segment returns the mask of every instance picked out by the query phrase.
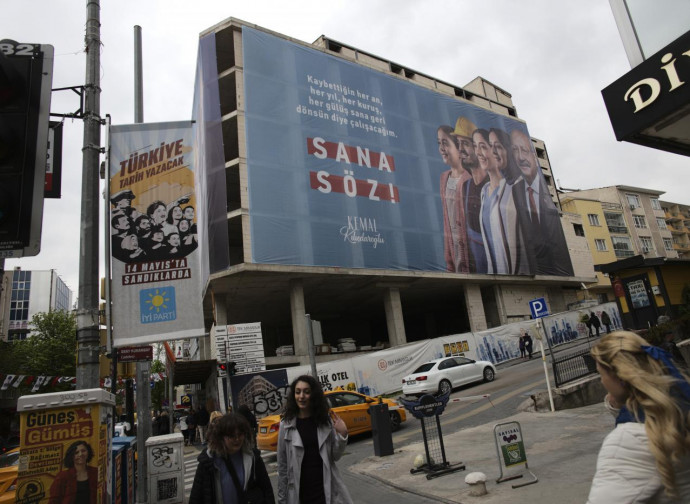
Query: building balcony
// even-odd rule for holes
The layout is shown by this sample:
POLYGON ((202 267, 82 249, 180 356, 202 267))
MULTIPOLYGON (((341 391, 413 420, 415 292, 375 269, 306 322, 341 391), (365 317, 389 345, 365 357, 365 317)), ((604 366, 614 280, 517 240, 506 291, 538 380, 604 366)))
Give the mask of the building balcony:
POLYGON ((622 226, 608 225, 608 229, 610 233, 621 234, 628 234, 628 230, 626 226, 622 226))
POLYGON ((622 212, 623 208, 621 204, 615 203, 605 202, 601 202, 601 206, 603 210, 612 210, 620 212, 622 212))
POLYGON ((681 220, 681 219, 680 215, 676 212, 665 212, 665 219, 669 222, 673 222, 681 220))
POLYGON ((617 258, 624 258, 631 257, 635 255, 635 252, 631 250, 623 250, 615 249, 615 254, 617 258))

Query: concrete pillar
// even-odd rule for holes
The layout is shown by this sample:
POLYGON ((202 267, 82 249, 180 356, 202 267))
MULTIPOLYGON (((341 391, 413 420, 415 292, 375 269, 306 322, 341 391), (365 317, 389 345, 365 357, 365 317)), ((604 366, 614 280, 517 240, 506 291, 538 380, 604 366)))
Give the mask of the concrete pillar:
POLYGON ((480 286, 476 284, 463 284, 465 301, 471 332, 477 332, 482 331, 488 329, 488 328, 480 286))
POLYGON ((504 325, 509 323, 507 315, 507 311, 505 307, 505 302, 503 289, 498 285, 494 285, 494 291, 496 302, 499 318, 500 325, 504 325))
POLYGON ((395 287, 388 287, 384 294, 384 303, 390 347, 394 347, 407 343, 406 337, 399 289, 395 287))
POLYGON ((304 357, 309 355, 308 349, 307 332, 305 315, 306 315, 304 298, 303 285, 302 279, 292 279, 289 284, 290 290, 290 301, 294 348, 295 356, 300 356, 304 357))

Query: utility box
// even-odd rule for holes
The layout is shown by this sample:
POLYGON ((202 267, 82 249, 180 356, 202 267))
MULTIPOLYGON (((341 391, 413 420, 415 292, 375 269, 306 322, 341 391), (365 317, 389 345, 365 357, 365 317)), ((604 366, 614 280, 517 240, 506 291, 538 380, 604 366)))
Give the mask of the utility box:
POLYGON ((114 447, 119 446, 123 447, 121 474, 122 474, 122 504, 135 504, 135 494, 136 490, 135 485, 136 461, 136 437, 132 436, 121 436, 119 437, 114 437, 112 442, 114 447))
POLYGON ((77 495, 77 474, 83 474, 88 484, 89 502, 93 504, 106 504, 111 502, 111 435, 113 427, 113 407, 115 403, 114 395, 102 389, 86 389, 54 393, 20 396, 16 408, 20 415, 20 452, 16 493, 16 501, 37 504, 52 502, 74 502, 77 495))
POLYGON ((123 504, 124 483, 123 470, 123 462, 125 455, 126 449, 123 445, 113 444, 111 452, 111 486, 112 504, 123 504))
POLYGON ((388 405, 384 403, 372 404, 369 408, 369 412, 371 416, 372 430, 372 435, 374 447, 374 454, 377 456, 385 456, 393 454, 393 448, 392 435, 388 405))
POLYGON ((183 435, 178 433, 151 437, 146 440, 146 446, 148 470, 148 496, 149 502, 155 502, 161 504, 183 503, 184 497, 184 470, 183 435))

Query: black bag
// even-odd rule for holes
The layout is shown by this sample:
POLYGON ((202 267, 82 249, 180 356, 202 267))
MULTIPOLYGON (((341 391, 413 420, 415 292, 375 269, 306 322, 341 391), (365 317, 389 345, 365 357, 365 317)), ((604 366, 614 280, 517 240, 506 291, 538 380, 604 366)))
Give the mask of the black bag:
MULTIPOLYGON (((239 502, 242 504, 265 504, 265 498, 263 489, 256 485, 250 485, 247 491, 244 490, 235 471, 233 466, 228 459, 224 458, 223 459, 232 479, 238 495, 239 502)), ((253 460, 251 470, 253 474, 254 462, 253 460)))

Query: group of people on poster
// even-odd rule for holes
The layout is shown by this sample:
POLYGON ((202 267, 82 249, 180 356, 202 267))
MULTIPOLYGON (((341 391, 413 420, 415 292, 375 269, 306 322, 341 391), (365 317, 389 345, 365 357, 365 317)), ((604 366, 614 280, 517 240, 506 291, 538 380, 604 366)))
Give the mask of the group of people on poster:
POLYGON ((442 124, 437 131, 439 153, 449 169, 442 173, 440 183, 444 229, 444 253, 447 270, 452 272, 521 275, 548 275, 573 276, 573 270, 558 211, 551 197, 529 136, 519 128, 509 132, 496 128, 485 129, 477 126, 468 118, 459 116, 454 127, 442 124))
POLYGON ((195 220, 195 208, 187 204, 190 200, 190 195, 183 196, 167 204, 162 201, 155 201, 148 205, 146 213, 142 213, 132 206, 132 202, 136 197, 132 190, 123 190, 111 196, 111 240, 112 256, 126 263, 161 260, 185 257, 198 247, 197 226, 195 220))

